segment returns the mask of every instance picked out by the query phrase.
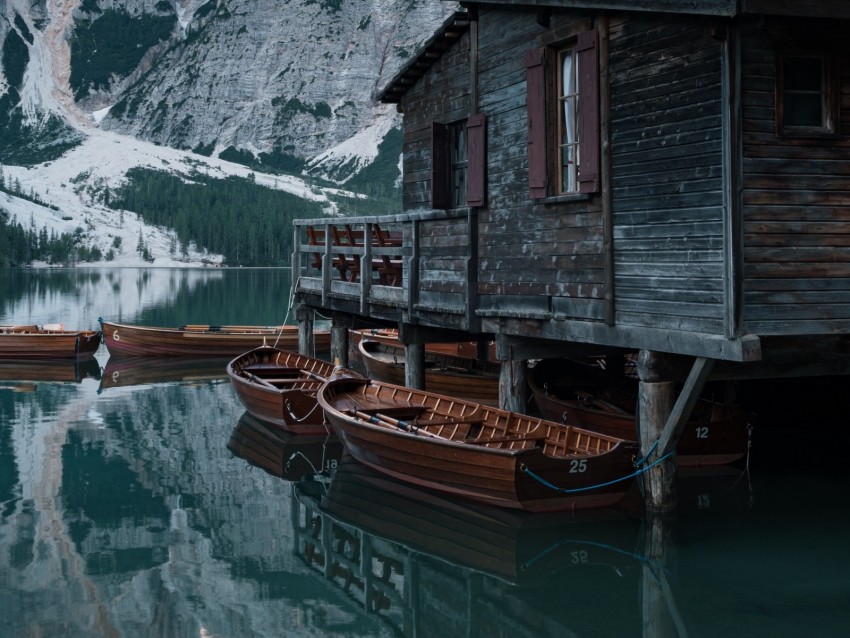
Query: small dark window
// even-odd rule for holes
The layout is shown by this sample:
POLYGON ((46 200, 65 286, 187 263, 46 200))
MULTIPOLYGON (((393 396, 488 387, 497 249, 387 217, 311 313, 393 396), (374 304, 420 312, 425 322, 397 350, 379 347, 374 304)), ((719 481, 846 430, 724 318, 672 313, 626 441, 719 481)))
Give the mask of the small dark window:
POLYGON ((782 55, 778 62, 778 86, 777 105, 778 129, 780 134, 793 136, 822 135, 832 135, 835 131, 836 106, 834 96, 834 86, 828 57, 816 55, 782 55))
POLYGON ((474 114, 468 119, 446 124, 437 122, 432 122, 431 195, 432 207, 444 209, 471 206, 480 207, 486 205, 486 117, 482 114, 474 114))
POLYGON ((466 120, 460 122, 456 122, 448 125, 450 156, 449 160, 450 172, 450 186, 451 192, 450 205, 454 208, 466 206, 468 160, 467 151, 467 133, 466 120))

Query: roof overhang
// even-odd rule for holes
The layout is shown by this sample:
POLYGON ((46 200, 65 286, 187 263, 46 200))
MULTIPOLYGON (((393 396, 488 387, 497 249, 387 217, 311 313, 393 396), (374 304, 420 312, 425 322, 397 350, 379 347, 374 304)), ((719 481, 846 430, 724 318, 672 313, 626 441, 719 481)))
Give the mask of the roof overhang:
POLYGON ((378 94, 377 99, 386 103, 398 103, 406 92, 412 86, 423 76, 436 60, 458 40, 469 29, 470 17, 466 12, 456 12, 448 17, 431 38, 426 41, 413 57, 378 94))
POLYGON ((604 10, 675 13, 733 17, 741 15, 764 15, 831 18, 850 18, 850 3, 845 0, 480 0, 462 0, 462 4, 467 5, 483 4, 594 10, 604 10))

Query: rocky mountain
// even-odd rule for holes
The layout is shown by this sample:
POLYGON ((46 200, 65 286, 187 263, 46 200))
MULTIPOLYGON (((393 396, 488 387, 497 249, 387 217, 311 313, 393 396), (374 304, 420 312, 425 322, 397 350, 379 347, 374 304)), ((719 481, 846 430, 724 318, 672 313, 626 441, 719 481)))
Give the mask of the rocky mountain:
MULTIPOLYGON (((393 107, 375 102, 376 93, 457 6, 456 2, 433 0, 0 0, 0 165, 35 194, 35 201, 53 201, 38 182, 13 167, 48 167, 97 134, 116 135, 183 152, 192 157, 239 164, 257 172, 319 178, 344 186, 365 167, 379 163, 390 168, 385 179, 397 177, 400 146, 399 117, 393 107)), ((76 191, 85 190, 80 182, 99 173, 96 167, 77 166, 76 191)), ((52 191, 68 186, 66 181, 52 184, 52 191)))
MULTIPOLYGON (((3 43, 2 87, 6 116, 13 120, 19 110, 22 126, 45 123, 52 114, 75 129, 95 125, 162 145, 240 161, 259 160, 265 167, 296 172, 305 168, 313 158, 373 126, 385 132, 398 123, 394 110, 373 100, 376 92, 447 15, 456 3, 422 0, 5 0, 0 32, 3 43)), ((310 164, 309 171, 333 175, 335 170, 310 164)), ((356 163, 335 177, 343 180, 360 167, 356 163)))

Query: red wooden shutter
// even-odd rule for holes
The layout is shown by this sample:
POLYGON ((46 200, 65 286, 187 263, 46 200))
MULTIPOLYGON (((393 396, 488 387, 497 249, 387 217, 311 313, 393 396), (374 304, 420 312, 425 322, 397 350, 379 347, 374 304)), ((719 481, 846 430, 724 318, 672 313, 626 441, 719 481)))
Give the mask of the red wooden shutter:
POLYGON ((449 149, 448 128, 444 123, 432 122, 431 168, 431 206, 436 209, 445 209, 450 207, 451 198, 450 193, 449 149))
POLYGON ((583 193, 591 193, 600 191, 600 142, 599 119, 599 77, 596 29, 580 33, 577 42, 578 70, 579 76, 578 80, 579 146, 579 172, 578 177, 579 191, 583 193))
POLYGON ((467 121, 467 155, 468 169, 466 202, 468 206, 485 207, 486 191, 486 166, 487 158, 486 135, 486 119, 484 114, 476 114, 469 117, 467 121))
POLYGON ((545 65, 545 48, 539 48, 527 52, 525 60, 527 87, 528 150, 528 167, 529 195, 531 199, 539 199, 547 196, 547 173, 546 126, 545 65))

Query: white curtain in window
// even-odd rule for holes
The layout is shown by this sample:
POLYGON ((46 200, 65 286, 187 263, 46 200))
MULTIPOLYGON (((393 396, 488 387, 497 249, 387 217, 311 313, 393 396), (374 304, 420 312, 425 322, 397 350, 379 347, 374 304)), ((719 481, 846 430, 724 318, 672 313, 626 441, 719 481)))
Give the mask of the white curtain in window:
POLYGON ((574 51, 570 50, 564 53, 562 68, 563 75, 562 80, 563 92, 564 124, 563 155, 564 191, 569 192, 577 190, 577 124, 576 99, 578 87, 575 65, 574 51))

